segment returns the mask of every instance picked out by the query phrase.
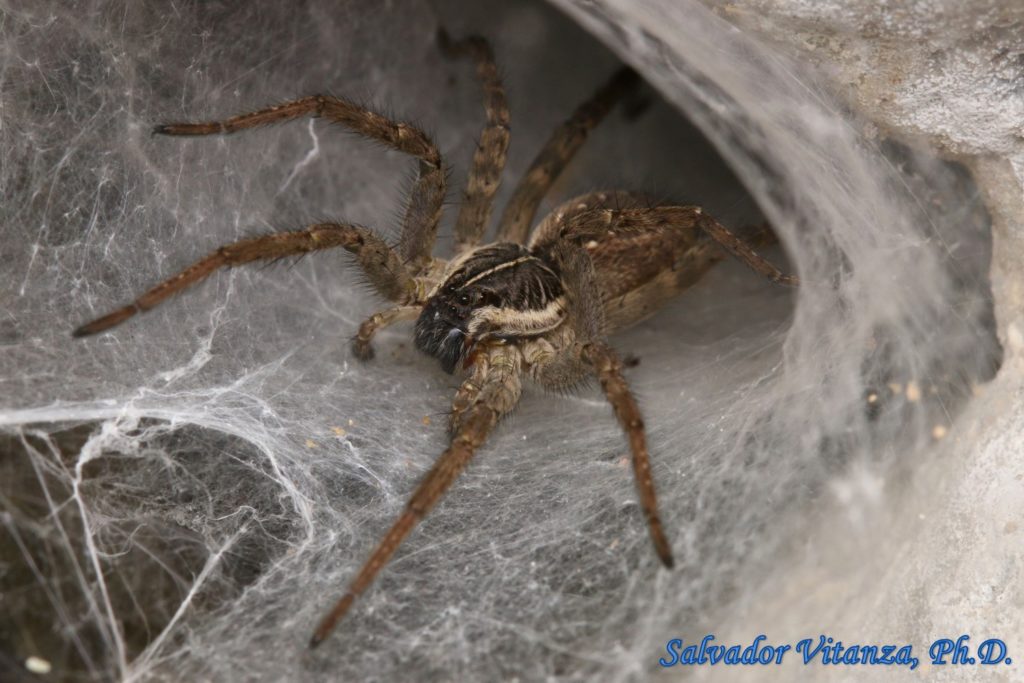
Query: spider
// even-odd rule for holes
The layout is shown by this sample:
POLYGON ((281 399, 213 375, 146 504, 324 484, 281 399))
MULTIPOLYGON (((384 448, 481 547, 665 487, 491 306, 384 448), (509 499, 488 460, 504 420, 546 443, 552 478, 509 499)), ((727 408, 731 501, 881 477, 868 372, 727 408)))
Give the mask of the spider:
POLYGON ((628 67, 617 72, 553 133, 520 181, 500 219, 495 242, 481 247, 509 146, 509 110, 490 43, 476 35, 454 42, 443 30, 438 33, 439 47, 448 58, 472 58, 483 90, 486 116, 455 225, 455 254, 451 261, 431 256, 445 197, 446 173, 439 150, 424 132, 338 97, 314 95, 222 120, 202 123, 173 123, 155 126, 154 134, 177 136, 227 134, 308 116, 324 118, 418 159, 418 174, 412 186, 398 244, 392 247, 368 228, 344 223, 318 223, 298 231, 277 233, 228 243, 144 293, 132 303, 75 329, 76 338, 104 332, 204 279, 219 269, 339 247, 353 253, 372 286, 395 305, 362 322, 351 344, 355 357, 370 360, 375 332, 398 321, 415 319, 414 346, 437 359, 446 372, 466 374, 451 404, 449 446, 417 486, 406 507, 313 634, 310 646, 321 643, 390 559, 402 541, 444 495, 497 424, 519 402, 524 375, 545 389, 564 390, 596 376, 628 440, 640 502, 657 556, 668 569, 673 566, 672 552, 660 521, 641 412, 623 377, 623 363, 606 340, 608 335, 644 319, 696 281, 728 252, 779 284, 798 284, 754 252, 753 247, 772 243, 776 237, 766 228, 744 241, 696 206, 653 205, 639 194, 621 191, 589 193, 562 203, 529 231, 540 202, 591 131, 635 85, 639 78, 628 67))

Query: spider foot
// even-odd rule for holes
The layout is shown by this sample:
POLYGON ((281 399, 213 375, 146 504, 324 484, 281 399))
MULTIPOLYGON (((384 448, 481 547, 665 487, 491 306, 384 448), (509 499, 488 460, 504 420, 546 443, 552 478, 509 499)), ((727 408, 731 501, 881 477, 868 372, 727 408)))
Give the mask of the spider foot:
POLYGON ((455 42, 445 28, 439 27, 436 34, 436 40, 439 48, 443 55, 448 58, 454 58, 458 56, 458 53, 455 42))
POLYGON ((222 122, 211 122, 209 123, 178 123, 160 124, 153 127, 151 133, 154 136, 160 135, 173 136, 201 136, 215 134, 221 134, 231 132, 222 122))
POLYGON ((471 35, 458 40, 453 39, 446 29, 439 27, 436 36, 437 42, 442 55, 448 59, 457 59, 478 54, 490 55, 490 47, 485 39, 476 35, 471 35))
POLYGON ((352 341, 351 346, 352 352, 359 361, 366 362, 371 361, 375 356, 375 351, 372 344, 369 340, 360 339, 359 337, 355 337, 352 341))
POLYGON ((645 114, 651 106, 653 102, 653 98, 646 93, 630 92, 623 103, 623 114, 626 121, 631 123, 637 120, 645 114))

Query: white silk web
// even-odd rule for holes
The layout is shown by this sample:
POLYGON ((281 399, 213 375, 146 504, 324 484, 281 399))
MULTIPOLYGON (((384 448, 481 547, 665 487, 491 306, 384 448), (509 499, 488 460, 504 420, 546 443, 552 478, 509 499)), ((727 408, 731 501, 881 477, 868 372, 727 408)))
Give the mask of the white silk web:
MULTIPOLYGON (((919 462, 940 424, 948 428, 972 386, 989 378, 998 362, 988 291, 989 224, 966 174, 903 147, 867 137, 812 74, 692 4, 663 1, 556 2, 568 15, 540 3, 460 2, 130 3, 3 3, 1 195, 0 427, 3 431, 0 666, 12 671, 29 655, 44 657, 68 680, 446 680, 644 679, 677 631, 709 628, 799 542, 809 513, 838 504, 851 517, 868 514, 883 489, 833 497, 850 470, 889 473, 896 462, 919 462), (75 325, 112 309, 220 244, 259 232, 295 228, 326 215, 374 227, 393 237, 411 161, 320 122, 303 121, 224 138, 176 139, 149 136, 153 123, 221 117, 322 90, 359 98, 429 129, 453 167, 450 195, 457 198, 482 117, 480 90, 468 65, 444 61, 432 42, 440 23, 455 35, 476 32, 491 38, 508 85, 514 135, 499 208, 548 133, 620 63, 582 25, 635 66, 661 95, 634 119, 615 111, 590 140, 546 204, 592 189, 623 187, 702 206, 732 227, 771 220, 786 245, 765 254, 807 283, 798 293, 775 286, 729 261, 664 311, 612 341, 641 362, 629 375, 644 410, 663 515, 679 567, 661 570, 639 513, 624 440, 596 388, 556 397, 530 391, 440 506, 414 534, 328 642, 311 654, 305 647, 316 620, 341 591, 445 443, 444 418, 457 382, 413 349, 407 325, 380 335, 375 362, 358 364, 347 346, 360 321, 379 307, 343 254, 324 253, 291 265, 230 271, 103 336, 71 340, 75 325)), ((450 206, 440 248, 450 249, 450 206)))

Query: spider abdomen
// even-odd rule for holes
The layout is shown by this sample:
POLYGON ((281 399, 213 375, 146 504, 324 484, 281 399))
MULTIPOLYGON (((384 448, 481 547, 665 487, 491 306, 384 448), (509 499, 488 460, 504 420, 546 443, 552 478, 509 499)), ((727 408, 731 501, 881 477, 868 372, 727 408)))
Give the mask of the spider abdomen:
POLYGON ((643 197, 627 192, 595 192, 569 200, 552 211, 537 228, 530 243, 533 252, 542 255, 558 248, 561 243, 568 242, 586 251, 592 262, 595 281, 600 294, 603 317, 603 329, 606 335, 625 328, 653 314, 669 301, 700 279, 712 265, 724 256, 720 248, 703 234, 702 223, 710 219, 697 206, 655 206, 643 197))

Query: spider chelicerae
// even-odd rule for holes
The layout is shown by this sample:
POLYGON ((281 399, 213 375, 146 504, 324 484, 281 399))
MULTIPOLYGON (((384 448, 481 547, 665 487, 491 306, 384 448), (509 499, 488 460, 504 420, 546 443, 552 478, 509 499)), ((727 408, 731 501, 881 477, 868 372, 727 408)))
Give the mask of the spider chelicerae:
POLYGON ((776 237, 764 228, 742 240, 696 206, 653 205, 640 195, 622 191, 589 193, 561 204, 530 231, 538 206, 592 129, 636 85, 636 74, 622 68, 553 133, 520 181, 500 219, 495 243, 481 246, 504 165, 510 136, 507 102, 491 48, 485 39, 474 36, 455 42, 441 30, 438 43, 446 56, 472 58, 485 94, 486 121, 475 152, 455 227, 455 257, 448 261, 431 255, 445 198, 446 172, 438 147, 416 126, 393 120, 339 97, 315 95, 215 122, 164 124, 153 129, 156 134, 175 136, 226 134, 307 116, 324 118, 418 159, 418 174, 411 188, 399 243, 392 247, 368 228, 342 223, 319 223, 299 231, 277 233, 229 243, 159 284, 128 305, 76 329, 77 338, 106 331, 206 278, 218 269, 338 247, 353 253, 372 286, 395 305, 362 322, 351 346, 356 357, 369 361, 375 332, 398 321, 415 319, 415 346, 439 360, 445 371, 468 374, 454 396, 450 418, 451 443, 419 484, 405 510, 376 547, 342 597, 317 626, 310 645, 320 644, 389 560, 401 542, 448 490, 500 419, 518 404, 524 375, 546 389, 563 390, 595 375, 628 439, 640 502, 657 555, 667 568, 673 565, 672 551, 660 523, 641 414, 622 374, 623 363, 606 341, 608 335, 644 319, 697 280, 728 252, 779 284, 798 284, 754 252, 752 247, 773 243, 776 237))

